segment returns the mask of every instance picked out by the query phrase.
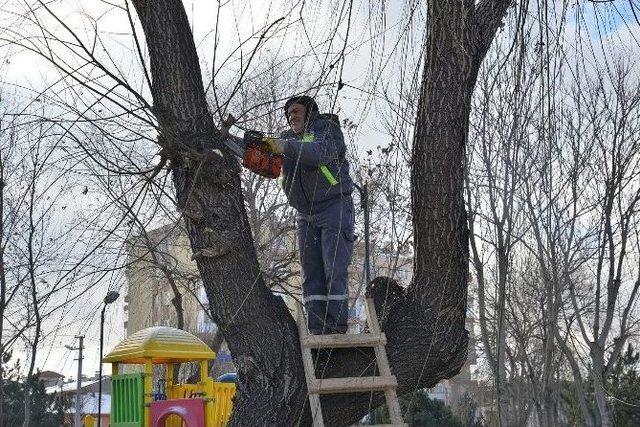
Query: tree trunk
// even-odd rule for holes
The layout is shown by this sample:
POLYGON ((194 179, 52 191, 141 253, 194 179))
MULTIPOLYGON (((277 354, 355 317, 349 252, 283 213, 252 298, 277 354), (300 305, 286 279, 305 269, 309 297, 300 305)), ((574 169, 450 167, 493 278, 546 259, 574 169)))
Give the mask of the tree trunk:
POLYGON ((579 366, 574 354, 571 351, 569 347, 557 329, 555 329, 555 337, 557 342, 569 364, 574 378, 573 385, 584 421, 586 427, 591 427, 595 425, 594 417, 592 411, 591 411, 587 402, 587 392, 584 387, 583 377, 579 366))
POLYGON ((271 425, 279 424, 296 425, 303 414, 306 392, 296 326, 283 301, 271 294, 262 280, 242 199, 237 161, 222 147, 206 103, 198 59, 186 15, 181 2, 166 0, 150 2, 140 0, 134 2, 144 30, 150 55, 154 109, 160 128, 159 142, 170 157, 178 207, 183 213, 195 259, 205 286, 213 317, 226 339, 238 369, 240 382, 234 402, 232 424, 271 425), (202 147, 215 143, 226 153, 222 158, 202 147))
MULTIPOLYGON (((36 221, 34 217, 36 198, 37 174, 35 165, 29 192, 30 197, 29 202, 29 221, 28 250, 28 264, 31 304, 33 304, 35 329, 33 340, 30 346, 30 363, 24 383, 24 414, 23 427, 29 427, 31 424, 31 418, 32 392, 35 385, 34 376, 36 359, 41 329, 41 319, 39 303, 37 291, 36 270, 36 253, 37 249, 34 247, 36 238, 36 221)), ((37 163, 37 159, 34 163, 37 163)))
POLYGON ((609 407, 605 394, 604 385, 604 351, 598 347, 598 342, 592 344, 591 353, 591 358, 593 362, 593 380, 594 394, 600 421, 599 425, 603 427, 612 427, 612 422, 609 407))
POLYGON ((506 369, 506 357, 507 347, 506 336, 507 332, 506 317, 506 293, 508 262, 508 256, 503 243, 504 237, 501 229, 498 228, 498 245, 497 249, 498 265, 498 302, 496 307, 498 320, 497 331, 497 353, 496 365, 496 389, 498 404, 498 412, 500 425, 505 426, 509 425, 512 418, 509 413, 509 403, 510 401, 507 380, 506 369))
MULTIPOLYGON (((151 90, 160 131, 158 142, 171 162, 178 207, 184 215, 194 255, 209 299, 212 315, 226 339, 239 373, 239 387, 235 398, 231 425, 306 425, 310 423, 304 374, 295 322, 282 300, 272 295, 262 280, 241 192, 238 164, 220 143, 220 136, 207 109, 197 55, 182 3, 168 0, 133 0, 147 40, 153 81, 151 90), (204 144, 214 144, 226 154, 222 158, 204 148, 204 144)), ((476 17, 473 1, 430 1, 429 35, 414 148, 411 180, 415 243, 414 280, 406 293, 391 281, 375 280, 369 291, 376 301, 388 339, 387 350, 392 369, 399 381, 399 394, 422 387, 429 387, 458 373, 466 358, 468 341, 465 323, 468 258, 466 217, 462 195, 464 162, 471 95, 478 69, 509 2, 492 0, 481 2, 476 17)), ((320 353, 318 375, 331 376, 365 375, 371 371, 373 352, 348 349, 320 353)), ((326 425, 343 425, 355 422, 368 411, 371 402, 367 394, 329 397, 322 399, 326 425)))

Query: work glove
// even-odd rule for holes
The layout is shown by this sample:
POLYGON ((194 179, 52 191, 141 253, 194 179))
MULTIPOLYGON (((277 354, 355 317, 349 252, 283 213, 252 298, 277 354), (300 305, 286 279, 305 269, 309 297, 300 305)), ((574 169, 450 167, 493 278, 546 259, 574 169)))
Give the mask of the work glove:
POLYGON ((285 139, 275 138, 266 138, 266 143, 269 148, 270 152, 274 153, 272 154, 282 155, 284 152, 287 141, 285 139))

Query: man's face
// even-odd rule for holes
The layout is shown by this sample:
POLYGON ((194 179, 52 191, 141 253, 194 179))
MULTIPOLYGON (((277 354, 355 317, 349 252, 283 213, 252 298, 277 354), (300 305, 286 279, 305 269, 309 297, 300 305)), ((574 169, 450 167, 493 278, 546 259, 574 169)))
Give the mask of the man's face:
POLYGON ((294 103, 288 109, 289 119, 289 123, 292 129, 296 133, 300 133, 304 128, 304 123, 306 115, 306 107, 300 104, 294 103))

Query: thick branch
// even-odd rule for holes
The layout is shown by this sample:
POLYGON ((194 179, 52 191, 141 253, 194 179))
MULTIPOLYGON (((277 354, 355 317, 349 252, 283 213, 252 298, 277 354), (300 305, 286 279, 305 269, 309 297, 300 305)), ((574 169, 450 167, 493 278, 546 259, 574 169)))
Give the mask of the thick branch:
POLYGON ((497 31, 503 24, 503 20, 508 10, 509 6, 513 4, 513 0, 483 0, 476 6, 475 17, 475 40, 477 56, 476 59, 479 64, 486 54, 494 38, 497 31))

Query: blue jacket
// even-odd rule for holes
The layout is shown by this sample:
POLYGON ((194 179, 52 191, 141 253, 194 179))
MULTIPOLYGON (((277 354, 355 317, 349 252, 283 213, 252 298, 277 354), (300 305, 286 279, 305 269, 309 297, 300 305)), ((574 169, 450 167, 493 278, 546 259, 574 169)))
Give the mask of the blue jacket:
POLYGON ((319 212, 336 200, 352 193, 354 187, 349 172, 349 165, 346 159, 346 148, 343 135, 335 115, 314 115, 309 119, 309 124, 301 134, 296 134, 291 130, 283 132, 281 137, 288 140, 285 146, 283 165, 283 187, 290 205, 300 212, 306 214, 319 212), (324 164, 337 182, 332 185, 320 169, 324 164))

